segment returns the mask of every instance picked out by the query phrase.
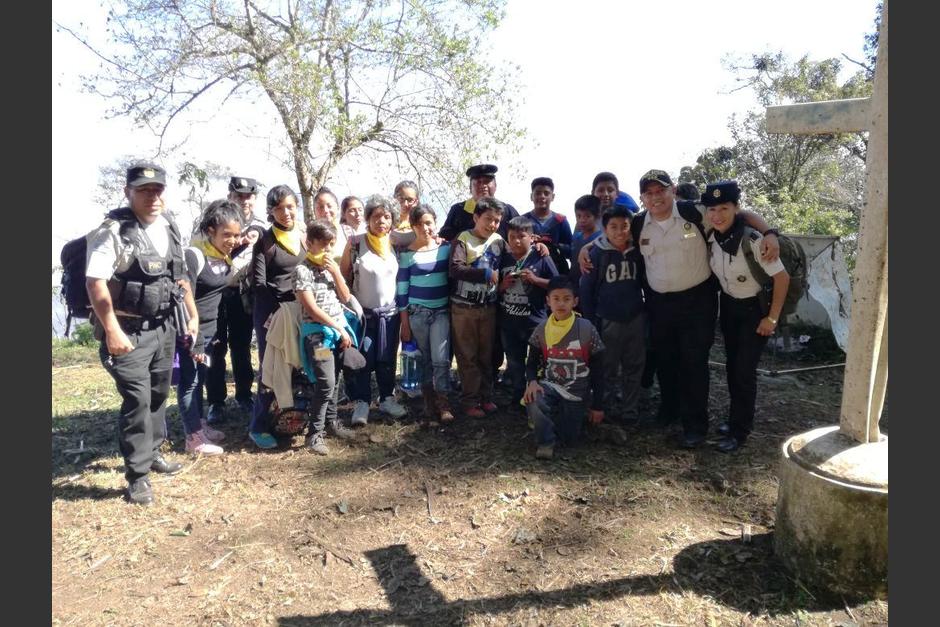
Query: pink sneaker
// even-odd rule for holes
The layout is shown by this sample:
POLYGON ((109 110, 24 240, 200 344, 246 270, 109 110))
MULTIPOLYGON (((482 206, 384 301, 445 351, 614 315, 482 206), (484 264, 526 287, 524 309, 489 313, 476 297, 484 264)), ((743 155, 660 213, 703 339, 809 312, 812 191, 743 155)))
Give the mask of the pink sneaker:
POLYGON ((201 431, 206 440, 212 443, 220 442, 224 440, 225 436, 224 432, 215 429, 208 425, 207 421, 204 418, 201 422, 202 427, 201 431))
POLYGON ((186 451, 193 454, 214 455, 219 455, 224 452, 222 448, 206 440, 203 434, 202 430, 190 434, 186 437, 185 448, 186 451))

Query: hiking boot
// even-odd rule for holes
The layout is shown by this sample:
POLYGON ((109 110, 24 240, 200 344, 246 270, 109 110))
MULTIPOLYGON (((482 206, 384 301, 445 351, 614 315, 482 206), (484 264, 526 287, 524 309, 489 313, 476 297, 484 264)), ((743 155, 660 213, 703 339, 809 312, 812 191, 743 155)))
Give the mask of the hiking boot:
POLYGON ((369 409, 369 404, 364 401, 356 401, 352 414, 351 423, 354 426, 363 426, 368 423, 369 409))
POLYGON ((249 437, 260 449, 272 449, 277 447, 277 440, 269 433, 259 433, 249 432, 249 437))
POLYGON ((194 454, 213 455, 219 455, 223 453, 223 449, 207 440, 202 430, 191 433, 186 436, 185 445, 186 452, 194 454))
POLYGON ((685 434, 679 437, 678 442, 678 447, 689 450, 695 449, 706 441, 706 436, 697 434, 685 434))
POLYGON ((391 396, 389 396, 379 403, 379 410, 389 415, 394 418, 400 418, 408 414, 407 410, 401 405, 391 396))
POLYGON ((554 447, 553 443, 548 445, 542 445, 538 446, 535 453, 535 457, 538 459, 552 459, 554 447))
POLYGON ((314 433, 307 437, 306 444, 307 448, 312 452, 321 455, 326 455, 330 452, 322 433, 314 433))
POLYGON ((126 500, 131 503, 141 505, 150 505, 153 501, 153 494, 151 485, 148 477, 144 476, 128 482, 128 486, 126 496, 126 500))
POLYGON ((484 411, 486 415, 490 415, 496 413, 499 409, 497 405, 491 401, 483 402, 480 407, 484 411))
POLYGON ((463 407, 463 414, 469 418, 485 418, 486 416, 485 412, 478 406, 463 407))
POLYGON ((340 421, 337 420, 327 424, 328 431, 334 436, 341 439, 349 440, 353 440, 357 438, 357 435, 355 431, 347 427, 340 421))
POLYGON ((151 466, 152 471, 163 474, 173 475, 181 471, 183 467, 182 463, 168 461, 159 453, 155 453, 151 466))
POLYGON ((739 449, 744 444, 743 440, 739 439, 732 435, 728 435, 720 440, 715 446, 715 449, 724 453, 731 453, 739 449))
POLYGON ((455 417, 449 405, 447 397, 443 394, 439 394, 437 398, 437 407, 439 414, 439 419, 441 423, 448 423, 454 421, 455 417))
POLYGON ((224 404, 218 403, 214 403, 209 406, 206 417, 206 422, 209 424, 220 424, 225 422, 226 418, 224 408, 224 404))
POLYGON ((201 423, 202 427, 201 432, 206 440, 212 443, 222 442, 226 437, 224 432, 220 431, 209 426, 206 420, 202 420, 201 423))

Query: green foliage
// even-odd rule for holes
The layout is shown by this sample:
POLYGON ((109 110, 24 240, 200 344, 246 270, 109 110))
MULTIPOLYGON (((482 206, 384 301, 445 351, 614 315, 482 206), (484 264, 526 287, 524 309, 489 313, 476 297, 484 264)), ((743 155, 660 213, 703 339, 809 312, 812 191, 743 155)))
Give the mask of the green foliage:
POLYGON ((223 106, 235 94, 269 104, 283 126, 302 199, 310 217, 312 195, 341 160, 357 150, 366 148, 411 170, 424 189, 463 188, 461 171, 467 161, 482 158, 497 146, 514 150, 524 132, 515 124, 511 75, 518 68, 504 63, 496 65, 484 58, 487 36, 503 17, 505 0, 412 0, 400 3, 322 0, 302 3, 181 0, 172 3, 130 0, 114 4, 109 13, 111 48, 97 53, 109 62, 100 73, 85 78, 86 88, 116 103, 111 114, 128 116, 153 130, 162 139, 169 125, 197 99, 223 106))
POLYGON ((94 333, 92 325, 86 322, 77 325, 71 333, 71 342, 81 346, 90 346, 94 345, 98 342, 94 337, 94 333))

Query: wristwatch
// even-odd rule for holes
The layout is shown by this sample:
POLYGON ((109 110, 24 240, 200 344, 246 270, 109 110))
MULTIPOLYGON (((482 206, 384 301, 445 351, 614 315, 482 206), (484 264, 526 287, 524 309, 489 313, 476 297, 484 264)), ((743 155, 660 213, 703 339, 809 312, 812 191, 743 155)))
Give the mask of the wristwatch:
POLYGON ((766 236, 772 234, 779 237, 780 234, 778 230, 774 228, 770 228, 763 232, 761 236, 766 236))

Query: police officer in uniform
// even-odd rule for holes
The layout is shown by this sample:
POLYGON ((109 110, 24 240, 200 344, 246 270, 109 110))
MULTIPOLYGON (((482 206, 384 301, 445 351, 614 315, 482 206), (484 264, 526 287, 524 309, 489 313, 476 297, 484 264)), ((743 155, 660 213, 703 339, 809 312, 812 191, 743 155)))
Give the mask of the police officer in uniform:
MULTIPOLYGON (((709 372, 708 357, 714 337, 718 301, 717 286, 710 269, 702 217, 705 207, 692 201, 684 201, 683 213, 697 212, 694 222, 683 218, 676 202, 675 187, 667 172, 653 169, 640 178, 641 199, 647 210, 642 219, 642 228, 631 234, 645 261, 648 288, 645 292, 650 324, 651 344, 658 357, 657 366, 661 388, 661 402, 657 418, 661 425, 680 417, 683 431, 678 443, 681 448, 696 448, 705 441, 708 429, 709 372)), ((751 212, 742 212, 742 217, 755 229, 766 234, 769 228, 765 221, 751 212)), ((764 257, 777 259, 780 250, 775 236, 769 235, 764 239, 771 252, 764 257)))
POLYGON ((217 332, 212 346, 207 348, 210 359, 206 383, 206 400, 209 405, 206 418, 209 425, 225 421, 224 407, 227 391, 225 379, 226 368, 225 355, 230 349, 233 375, 235 385, 235 398, 239 407, 246 415, 250 415, 253 405, 251 388, 255 374, 252 366, 250 348, 253 330, 251 309, 250 290, 247 279, 254 244, 267 227, 267 223, 256 216, 253 211, 257 196, 259 185, 255 179, 241 176, 232 176, 228 186, 228 198, 242 209, 244 226, 241 243, 232 251, 233 272, 227 288, 223 291, 219 311, 217 332))
MULTIPOLYGON (((439 233, 440 237, 448 241, 452 240, 462 232, 474 228, 473 215, 476 201, 485 197, 495 197, 496 187, 495 175, 498 169, 496 165, 490 164, 478 164, 467 169, 466 174, 470 180, 470 186, 471 198, 451 206, 445 221, 441 227, 439 233)), ((504 202, 505 210, 498 231, 505 240, 508 232, 508 223, 512 218, 520 216, 518 212, 512 205, 504 202)))
POLYGON ((185 265, 179 229, 164 212, 165 170, 156 164, 143 162, 127 168, 125 194, 130 206, 112 211, 99 228, 88 236, 86 284, 93 310, 93 322, 100 345, 99 353, 102 363, 114 380, 122 401, 118 425, 119 447, 124 458, 128 501, 147 505, 154 499, 148 475, 150 471, 168 474, 179 472, 183 465, 165 459, 159 451, 166 434, 165 411, 169 392, 176 335, 173 312, 174 299, 182 298, 190 317, 185 332, 195 337, 199 323, 196 309, 185 273, 185 265))

